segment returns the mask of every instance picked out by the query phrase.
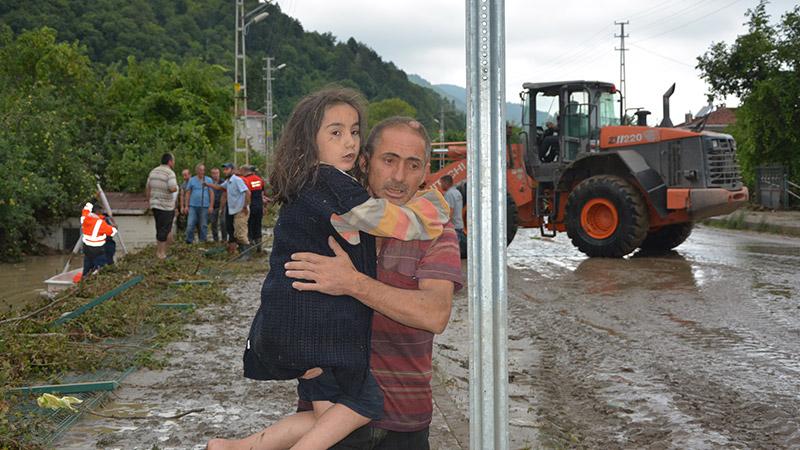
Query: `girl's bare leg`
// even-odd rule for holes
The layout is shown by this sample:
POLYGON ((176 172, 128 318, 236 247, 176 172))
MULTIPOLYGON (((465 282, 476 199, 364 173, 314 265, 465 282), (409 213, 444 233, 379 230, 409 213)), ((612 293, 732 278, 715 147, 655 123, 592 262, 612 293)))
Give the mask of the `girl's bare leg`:
POLYGON ((357 429, 369 423, 370 419, 360 415, 351 409, 341 404, 332 404, 329 402, 314 402, 315 414, 317 414, 317 403, 323 403, 326 405, 320 405, 320 411, 325 410, 318 417, 314 425, 296 444, 291 447, 291 450, 320 450, 327 449, 341 440, 357 429))
POLYGON ((212 439, 207 445, 207 450, 282 450, 289 449, 311 430, 317 420, 314 412, 306 411, 286 417, 265 429, 259 432, 240 440, 212 439))

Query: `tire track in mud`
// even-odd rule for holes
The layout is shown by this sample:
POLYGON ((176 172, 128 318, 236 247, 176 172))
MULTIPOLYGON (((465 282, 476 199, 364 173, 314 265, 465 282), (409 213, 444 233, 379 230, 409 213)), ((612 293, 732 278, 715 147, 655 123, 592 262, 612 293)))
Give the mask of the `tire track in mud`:
MULTIPOLYGON (((528 302, 528 311, 513 311, 511 317, 535 316, 539 319, 530 325, 535 329, 534 344, 541 345, 541 366, 534 374, 532 382, 544 445, 559 447, 637 448, 644 446, 707 448, 738 445, 781 446, 795 441, 797 400, 788 395, 770 394, 762 401, 764 387, 769 392, 779 391, 775 385, 741 391, 736 388, 736 378, 742 375, 755 386, 772 372, 785 370, 790 360, 778 358, 768 348, 759 355, 774 356, 758 365, 750 361, 756 349, 766 348, 755 339, 724 328, 709 328, 662 312, 661 321, 652 320, 650 333, 641 327, 626 328, 607 325, 609 315, 623 317, 625 312, 606 307, 612 302, 576 305, 558 298, 553 302, 528 302), (604 314, 603 324, 586 318, 604 314), (747 411, 759 411, 759 417, 752 417, 747 411), (546 304, 559 305, 563 308, 556 310, 546 304), (738 369, 749 373, 729 373, 738 369)), ((661 308, 655 307, 650 314, 657 317, 661 308)), ((645 291, 633 297, 646 298, 645 291)), ((512 300, 512 305, 519 304, 519 298, 512 300)))
MULTIPOLYGON (((708 448, 800 448, 800 305, 800 279, 796 265, 800 240, 785 243, 753 236, 723 235, 702 228, 680 252, 658 257, 638 255, 622 260, 582 259, 557 239, 516 241, 509 249, 508 287, 509 295, 509 412, 511 448, 708 448), (795 247, 770 254, 772 247, 751 250, 761 242, 795 247)), ((451 381, 451 393, 460 391, 462 409, 467 412, 469 336, 466 294, 457 300, 449 329, 438 341, 448 345, 436 352, 451 381)))
POLYGON ((625 346, 628 340, 624 334, 613 329, 572 315, 567 310, 545 307, 534 313, 524 299, 512 294, 512 317, 536 317, 537 319, 526 332, 533 344, 540 352, 540 358, 536 366, 531 368, 529 382, 531 388, 527 398, 535 407, 541 435, 541 445, 547 448, 636 448, 666 439, 671 434, 665 423, 650 422, 647 427, 633 427, 628 415, 635 411, 618 402, 611 401, 606 392, 614 383, 613 379, 600 376, 595 368, 611 365, 606 370, 622 373, 635 370, 608 354, 607 348, 625 346), (630 431, 627 436, 622 430, 630 431))

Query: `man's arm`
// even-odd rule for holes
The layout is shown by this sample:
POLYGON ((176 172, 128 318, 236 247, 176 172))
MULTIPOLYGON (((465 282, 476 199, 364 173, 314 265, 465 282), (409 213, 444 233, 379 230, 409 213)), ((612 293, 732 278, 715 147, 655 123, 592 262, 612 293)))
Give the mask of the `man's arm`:
POLYGON ((187 189, 185 189, 183 207, 184 211, 187 211, 190 204, 190 197, 192 189, 191 186, 187 185, 187 189))
POLYGON ((151 192, 150 185, 150 178, 147 179, 146 185, 145 194, 149 202, 150 199, 151 192))
POLYGON ((331 236, 328 241, 336 256, 330 257, 307 253, 298 253, 291 256, 293 260, 285 265, 287 277, 312 281, 308 283, 296 281, 292 284, 294 288, 303 291, 317 291, 332 295, 348 295, 386 316, 404 325, 438 334, 443 332, 449 320, 455 283, 447 280, 420 279, 418 290, 406 290, 393 287, 371 278, 355 269, 348 255, 331 236))

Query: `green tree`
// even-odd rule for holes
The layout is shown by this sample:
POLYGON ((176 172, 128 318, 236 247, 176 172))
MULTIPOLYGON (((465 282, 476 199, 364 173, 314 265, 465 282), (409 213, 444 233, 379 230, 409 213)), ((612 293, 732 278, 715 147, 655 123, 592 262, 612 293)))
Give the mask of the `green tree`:
POLYGON ((95 180, 92 168, 96 158, 92 142, 97 120, 93 113, 95 109, 97 82, 84 49, 77 44, 57 43, 55 30, 47 28, 26 32, 14 37, 7 27, 2 27, 0 53, 0 172, 7 174, 0 182, 0 259, 13 258, 35 247, 35 234, 74 213, 91 195, 95 180))
POLYGON ((370 129, 379 122, 387 118, 394 116, 406 116, 416 118, 417 114, 417 110, 412 106, 410 104, 399 98, 391 98, 375 102, 371 102, 369 105, 368 116, 368 125, 370 129))
POLYGON ((737 96, 742 100, 737 113, 737 122, 730 130, 736 139, 738 146, 738 155, 746 181, 752 185, 755 167, 767 163, 780 163, 789 169, 790 174, 796 181, 800 181, 800 97, 800 5, 784 14, 778 24, 771 24, 766 9, 766 1, 762 0, 754 9, 748 11, 748 32, 737 37, 733 44, 714 43, 706 53, 698 58, 698 66, 714 97, 737 96))
POLYGON ((193 60, 180 64, 164 60, 140 62, 131 57, 123 67, 112 67, 106 78, 107 91, 104 101, 106 133, 103 137, 104 177, 109 189, 134 192, 142 192, 149 170, 156 165, 164 152, 172 152, 176 159, 176 169, 191 168, 200 161, 210 165, 219 165, 230 158, 232 125, 230 114, 232 96, 227 86, 224 68, 193 60))

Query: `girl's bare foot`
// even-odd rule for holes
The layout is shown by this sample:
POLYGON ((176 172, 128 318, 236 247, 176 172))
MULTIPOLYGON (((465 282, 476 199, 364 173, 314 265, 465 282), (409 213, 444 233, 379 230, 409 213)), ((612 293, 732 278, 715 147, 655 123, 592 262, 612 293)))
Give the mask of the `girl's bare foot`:
POLYGON ((206 449, 209 450, 231 450, 235 448, 232 441, 224 439, 213 439, 208 442, 206 449))

